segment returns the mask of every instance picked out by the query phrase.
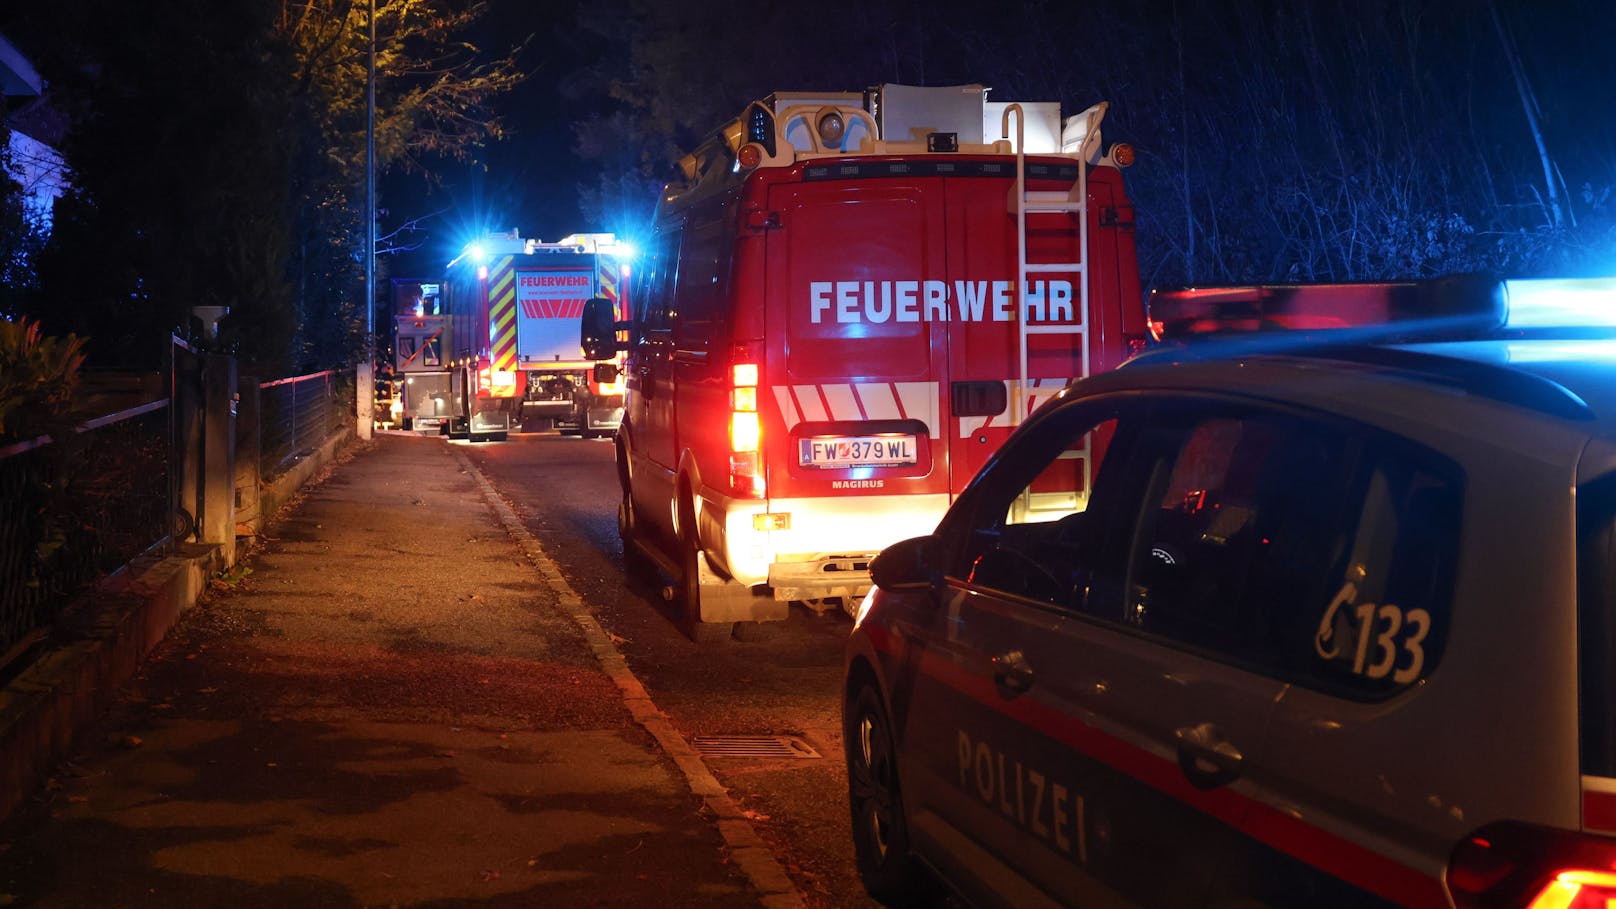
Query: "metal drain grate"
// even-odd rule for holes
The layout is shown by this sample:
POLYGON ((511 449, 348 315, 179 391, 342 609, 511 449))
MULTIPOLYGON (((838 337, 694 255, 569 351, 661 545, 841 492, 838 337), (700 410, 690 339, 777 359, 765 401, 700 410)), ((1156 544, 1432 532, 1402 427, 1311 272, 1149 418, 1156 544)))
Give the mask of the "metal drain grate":
POLYGON ((804 758, 819 759, 821 755, 801 739, 789 736, 747 735, 716 735, 712 736, 696 736, 692 741, 693 746, 704 755, 715 757, 791 758, 804 758))

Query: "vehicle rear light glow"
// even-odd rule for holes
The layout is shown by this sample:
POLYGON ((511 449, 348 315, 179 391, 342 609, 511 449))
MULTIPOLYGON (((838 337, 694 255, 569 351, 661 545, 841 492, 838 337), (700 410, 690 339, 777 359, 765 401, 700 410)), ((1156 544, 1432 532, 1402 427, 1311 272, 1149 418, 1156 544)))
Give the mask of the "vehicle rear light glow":
POLYGON ((478 397, 510 398, 516 395, 517 373, 505 370, 496 370, 487 364, 479 366, 476 372, 476 392, 478 397))
POLYGON ((753 526, 756 531, 790 530, 790 513, 761 513, 753 515, 753 526))
POLYGON ((1510 822, 1491 825, 1462 841, 1454 850, 1447 873, 1447 884, 1457 909, 1490 909, 1494 907, 1525 907, 1531 909, 1602 909, 1616 903, 1616 839, 1510 822))
POLYGON ((762 498, 766 492, 760 458, 762 430, 758 407, 759 368, 755 362, 738 362, 732 365, 731 411, 729 423, 730 461, 730 480, 732 489, 739 495, 762 498))
POLYGON ((758 416, 755 412, 736 411, 731 414, 730 434, 731 448, 733 453, 756 453, 759 449, 761 434, 758 416))
POLYGON ((1616 874, 1583 871, 1561 872, 1530 904, 1529 909, 1607 909, 1616 899, 1616 874))

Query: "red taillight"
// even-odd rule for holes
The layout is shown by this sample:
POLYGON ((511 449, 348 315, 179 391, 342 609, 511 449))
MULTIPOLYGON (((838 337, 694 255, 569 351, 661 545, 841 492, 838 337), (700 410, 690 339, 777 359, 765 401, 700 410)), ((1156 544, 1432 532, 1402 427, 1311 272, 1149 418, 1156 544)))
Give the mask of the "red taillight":
POLYGON ((755 453, 760 450, 761 432, 757 412, 736 411, 731 413, 730 436, 732 453, 755 453))
POLYGON ((1457 909, 1603 909, 1616 901, 1616 839, 1508 822, 1491 825, 1464 839, 1454 850, 1447 873, 1447 885, 1457 909))
POLYGON ((761 498, 766 494, 760 459, 762 429, 758 407, 759 368, 756 363, 738 362, 732 365, 731 411, 728 431, 730 446, 730 479, 733 490, 740 495, 761 498))

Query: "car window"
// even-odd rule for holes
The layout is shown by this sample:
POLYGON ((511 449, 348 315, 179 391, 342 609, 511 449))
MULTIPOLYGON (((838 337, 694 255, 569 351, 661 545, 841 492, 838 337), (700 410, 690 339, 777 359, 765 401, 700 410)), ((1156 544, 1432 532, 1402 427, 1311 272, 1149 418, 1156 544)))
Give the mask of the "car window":
POLYGON ((1323 575, 1332 541, 1319 539, 1319 511, 1330 512, 1339 488, 1344 442, 1282 414, 1254 412, 1182 417, 1161 422, 1152 429, 1152 466, 1129 559, 1129 590, 1125 620, 1147 631, 1247 660, 1261 654, 1265 610, 1284 610, 1272 597, 1291 598, 1287 583, 1323 575))
POLYGON ((1124 621, 1142 630, 1284 678, 1350 697, 1382 698, 1424 677, 1437 661, 1450 613, 1462 486, 1457 469, 1427 451, 1332 421, 1282 411, 1160 414, 1142 448, 1149 472, 1129 554, 1124 621))
POLYGON ((1107 467, 1118 455, 1119 420, 1113 407, 1071 409, 1039 424, 1037 433, 1020 435, 1001 451, 993 467, 985 469, 965 522, 965 542, 954 562, 951 574, 979 587, 1064 608, 1081 608, 1105 540, 1098 508, 1101 485, 1115 485, 1121 474, 1107 467))
POLYGON ((668 331, 676 315, 674 293, 682 231, 678 226, 658 231, 650 247, 645 263, 638 272, 635 299, 643 302, 637 313, 636 329, 641 332, 668 331))
POLYGON ((1348 695, 1374 698, 1394 693, 1425 677, 1439 660, 1452 613, 1452 591, 1458 552, 1462 485, 1455 469, 1420 462, 1413 452, 1371 447, 1355 486, 1352 531, 1344 556, 1326 576, 1330 583, 1322 610, 1316 598, 1311 607, 1318 616, 1312 631, 1312 656, 1305 675, 1316 685, 1348 695))
POLYGON ((679 338, 709 339, 714 333, 713 324, 721 319, 728 261, 724 254, 731 248, 722 220, 714 220, 690 223, 683 232, 682 243, 677 253, 680 261, 674 283, 675 336, 679 338))

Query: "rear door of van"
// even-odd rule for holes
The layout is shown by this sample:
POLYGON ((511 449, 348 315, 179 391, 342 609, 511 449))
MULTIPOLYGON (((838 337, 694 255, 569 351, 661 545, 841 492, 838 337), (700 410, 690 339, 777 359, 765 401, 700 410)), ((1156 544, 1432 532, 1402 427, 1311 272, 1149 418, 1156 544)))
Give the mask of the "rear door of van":
MULTIPOLYGON (((767 234, 764 395, 764 442, 771 507, 779 500, 839 499, 851 507, 855 498, 929 493, 946 505, 949 450, 939 390, 947 369, 948 322, 927 318, 928 293, 933 317, 943 302, 935 298, 947 277, 946 196, 942 177, 905 175, 903 161, 807 164, 801 181, 772 185, 767 202, 779 225, 767 234)), ((839 540, 847 551, 876 549, 895 541, 872 512, 869 520, 845 523, 839 540)), ((801 551, 823 548, 809 541, 822 533, 797 534, 801 551)), ((795 544, 777 538, 777 548, 791 552, 795 544)), ((793 527, 810 518, 799 509, 793 527)), ((909 535, 930 532, 924 525, 909 535)))

